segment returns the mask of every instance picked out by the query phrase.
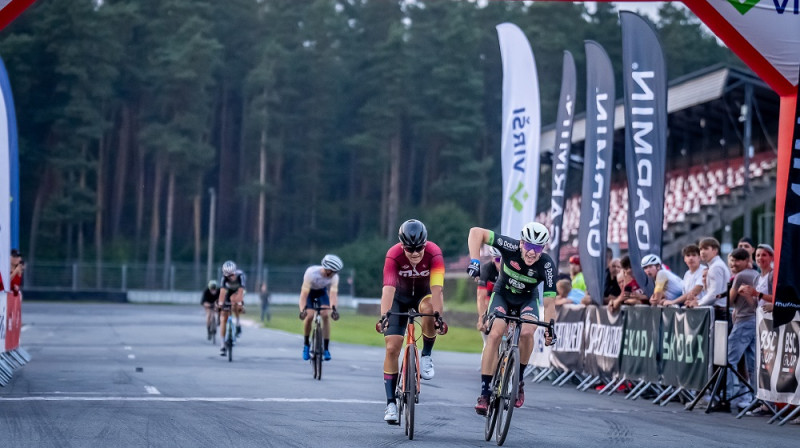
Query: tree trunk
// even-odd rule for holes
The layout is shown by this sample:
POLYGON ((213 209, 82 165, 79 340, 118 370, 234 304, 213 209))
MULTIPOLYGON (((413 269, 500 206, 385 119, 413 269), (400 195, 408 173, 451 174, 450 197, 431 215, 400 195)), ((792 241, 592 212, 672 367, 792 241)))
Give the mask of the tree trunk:
POLYGON ((148 251, 146 281, 147 287, 152 289, 155 285, 155 278, 158 246, 160 233, 160 203, 163 163, 159 156, 155 163, 155 173, 153 181, 154 184, 152 200, 150 206, 152 211, 148 251))
POLYGON ((137 173, 136 196, 135 238, 134 259, 139 263, 140 257, 141 239, 143 227, 144 206, 145 186, 145 153, 144 148, 137 146, 137 173))
POLYGON ((261 283, 264 279, 262 278, 264 249, 264 240, 265 232, 264 228, 265 222, 266 192, 266 182, 267 160, 266 150, 267 136, 266 127, 262 129, 260 145, 260 163, 259 184, 260 188, 259 197, 257 226, 256 230, 257 246, 257 261, 256 265, 257 269, 254 291, 259 291, 261 283))
POLYGON ((102 272, 103 256, 103 225, 104 203, 105 197, 104 193, 106 188, 105 181, 105 143, 102 139, 98 147, 98 154, 96 180, 96 201, 94 241, 95 245, 96 265, 96 288, 101 289, 103 280, 102 272))
MULTIPOLYGON (((54 183, 52 167, 48 164, 42 177, 42 181, 38 184, 37 193, 34 202, 32 214, 28 250, 26 257, 30 266, 35 266, 35 262, 41 217, 42 211, 46 198, 50 196, 54 183)), ((32 270, 26 273, 28 284, 33 286, 35 283, 34 277, 36 273, 32 270)))
POLYGON ((164 262, 162 284, 162 288, 170 290, 173 288, 170 282, 170 273, 172 262, 171 258, 173 227, 174 206, 175 188, 175 170, 172 166, 169 171, 168 178, 167 206, 166 211, 165 235, 164 254, 164 262))
MULTIPOLYGON (((284 139, 282 134, 276 144, 277 152, 273 166, 272 174, 273 186, 273 197, 280 197, 282 189, 282 180, 284 156, 283 153, 283 145, 284 139)), ((279 207, 280 201, 273 200, 270 212, 269 236, 268 241, 270 244, 274 243, 276 237, 280 229, 279 222, 279 207)))
POLYGON ((219 168, 217 192, 217 213, 215 226, 219 235, 228 234, 231 230, 229 219, 220 219, 220 217, 230 218, 232 216, 231 211, 232 183, 231 174, 234 168, 235 159, 232 158, 233 153, 230 148, 228 125, 229 118, 228 97, 228 88, 223 82, 221 98, 219 125, 219 168))
POLYGON ((119 144, 116 156, 116 163, 114 173, 114 180, 111 207, 111 238, 113 242, 119 237, 120 225, 123 207, 125 200, 125 187, 128 171, 128 156, 132 137, 131 130, 131 112, 127 104, 122 107, 119 134, 119 144))
MULTIPOLYGON (((82 263, 84 259, 85 239, 83 218, 79 216, 77 227, 78 234, 77 235, 77 252, 78 264, 82 263)), ((85 190, 87 186, 87 181, 86 168, 82 167, 80 170, 78 183, 81 190, 85 190)), ((87 161, 88 143, 83 143, 81 150, 81 161, 85 163, 87 161)))
MULTIPOLYGON (((236 259, 241 260, 245 241, 248 234, 247 230, 248 226, 248 214, 250 198, 249 194, 239 195, 239 224, 238 239, 236 255, 236 259)), ((234 183, 234 190, 243 183, 244 179, 248 179, 246 171, 248 160, 245 155, 244 128, 240 123, 240 135, 238 145, 238 159, 239 163, 237 179, 234 183)), ((246 102, 242 101, 242 117, 246 116, 246 102)))
POLYGON ((390 172, 389 177, 389 188, 387 210, 387 219, 386 223, 387 233, 387 237, 390 241, 393 236, 393 231, 399 224, 397 223, 399 210, 399 183, 401 160, 400 136, 397 133, 390 141, 390 160, 389 168, 390 172))
POLYGON ((387 161, 383 168, 381 188, 381 196, 380 219, 379 224, 380 234, 390 238, 388 226, 388 216, 389 192, 390 174, 389 162, 387 161))
POLYGON ((202 249, 202 195, 203 188, 202 181, 202 177, 197 177, 196 182, 196 193, 193 199, 193 225, 194 247, 194 276, 195 284, 202 284, 200 281, 201 263, 202 249))

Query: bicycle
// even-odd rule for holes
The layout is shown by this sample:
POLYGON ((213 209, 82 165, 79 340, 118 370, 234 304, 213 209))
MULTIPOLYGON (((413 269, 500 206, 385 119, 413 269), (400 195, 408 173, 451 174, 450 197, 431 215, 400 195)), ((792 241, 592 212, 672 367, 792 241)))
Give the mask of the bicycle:
POLYGON ((382 333, 386 329, 390 315, 409 317, 406 333, 406 343, 399 371, 400 373, 395 392, 395 397, 398 407, 398 419, 396 425, 400 426, 402 421, 405 417, 405 433, 411 441, 414 435, 414 426, 415 406, 419 401, 420 386, 419 359, 415 333, 416 317, 434 317, 436 322, 435 326, 439 334, 446 334, 447 326, 441 318, 438 312, 432 313, 419 313, 410 308, 406 313, 395 313, 387 312, 384 319, 380 322, 382 333))
POLYGON ((233 358, 232 351, 233 353, 233 346, 235 345, 236 337, 235 321, 233 315, 231 304, 227 304, 222 306, 222 310, 228 311, 228 315, 226 323, 225 334, 224 341, 228 359, 229 362, 232 362, 233 358))
POLYGON ((216 307, 216 303, 210 306, 210 310, 206 311, 211 313, 210 319, 207 319, 207 324, 208 340, 211 340, 212 345, 216 345, 216 336, 218 325, 219 316, 219 312, 216 307))
POLYGON ((489 441, 495 432, 497 445, 502 446, 506 438, 518 393, 521 372, 519 372, 520 357, 518 344, 521 332, 521 323, 533 324, 547 327, 552 339, 551 346, 556 340, 554 329, 554 320, 550 319, 548 323, 496 312, 493 317, 504 319, 507 325, 505 338, 501 344, 499 360, 492 379, 491 390, 485 424, 485 440, 489 441), (499 419, 500 425, 496 426, 499 419))
MULTIPOLYGON (((314 379, 321 380, 322 374, 322 366, 324 358, 324 336, 321 311, 327 309, 333 309, 332 319, 338 320, 338 314, 335 313, 335 309, 329 306, 322 306, 315 300, 309 308, 314 310, 315 314, 312 323, 311 331, 309 339, 311 345, 309 355, 314 379)), ((306 309, 300 313, 299 318, 304 321, 306 315, 306 309)))

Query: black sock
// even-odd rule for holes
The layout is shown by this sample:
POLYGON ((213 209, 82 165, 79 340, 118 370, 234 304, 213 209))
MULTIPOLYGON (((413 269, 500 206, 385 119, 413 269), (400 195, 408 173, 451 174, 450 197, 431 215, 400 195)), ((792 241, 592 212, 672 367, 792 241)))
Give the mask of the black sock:
POLYGON ((520 368, 519 375, 520 379, 522 379, 524 374, 527 367, 527 364, 524 364, 520 363, 520 368))
POLYGON ((310 344, 309 335, 304 335, 304 345, 306 346, 310 346, 310 344))
POLYGON ((493 375, 486 375, 482 374, 481 377, 481 395, 483 396, 487 396, 487 398, 490 394, 491 383, 492 381, 493 375))
POLYGON ((384 381, 385 389, 387 400, 387 404, 394 403, 395 401, 395 390, 397 385, 398 377, 398 373, 390 374, 384 373, 384 381))
POLYGON ((331 340, 327 339, 324 339, 324 350, 328 350, 329 346, 329 341, 331 340))
POLYGON ((433 338, 427 338, 429 337, 423 335, 423 348, 421 352, 422 357, 423 356, 430 356, 436 339, 435 335, 433 338))

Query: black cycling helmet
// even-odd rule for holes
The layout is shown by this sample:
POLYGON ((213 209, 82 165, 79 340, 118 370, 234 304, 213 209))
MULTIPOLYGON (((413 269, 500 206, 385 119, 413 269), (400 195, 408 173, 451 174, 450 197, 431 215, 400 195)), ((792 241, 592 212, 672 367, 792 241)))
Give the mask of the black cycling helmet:
POLYGON ((409 219, 400 226, 398 236, 399 234, 399 240, 403 246, 412 247, 419 247, 424 245, 427 241, 427 231, 425 225, 421 222, 415 219, 409 219))

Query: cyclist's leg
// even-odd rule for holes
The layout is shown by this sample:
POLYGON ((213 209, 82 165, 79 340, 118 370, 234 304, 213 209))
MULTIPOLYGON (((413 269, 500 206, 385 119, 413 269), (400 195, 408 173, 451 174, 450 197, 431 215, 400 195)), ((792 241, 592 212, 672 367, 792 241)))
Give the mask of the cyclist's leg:
POLYGON ((210 328, 212 321, 213 311, 211 307, 210 303, 207 302, 203 304, 206 315, 206 328, 210 328))
MULTIPOLYGON (((520 334, 519 346, 520 354, 520 361, 523 366, 527 365, 531 356, 533 347, 533 335, 537 326, 530 324, 522 324, 520 334)), ((531 320, 538 320, 538 316, 539 312, 537 299, 534 296, 531 300, 520 306, 520 317, 531 320)))
POLYGON ((220 335, 221 347, 224 348, 225 346, 225 341, 227 322, 230 311, 223 308, 220 312, 220 335))
POLYGON ((505 314, 509 313, 510 308, 505 298, 502 294, 494 292, 490 300, 488 311, 490 317, 487 323, 490 327, 490 331, 487 337, 487 342, 482 355, 481 372, 482 376, 487 375, 491 377, 494 373, 497 362, 497 355, 499 346, 506 329, 506 324, 504 320, 492 317, 496 311, 505 314))
MULTIPOLYGON (((436 337, 435 322, 433 317, 423 317, 422 320, 423 348, 421 354, 423 356, 430 356, 436 337)), ((421 298, 417 306, 420 313, 427 313, 425 314, 433 313, 433 308, 431 302, 431 294, 428 294, 421 298)))
MULTIPOLYGON (((384 363, 384 380, 387 403, 394 403, 394 393, 397 383, 399 369, 398 360, 403 343, 403 337, 408 321, 408 317, 404 316, 390 315, 388 325, 385 332, 385 341, 386 351, 384 363)), ((392 313, 407 312, 409 308, 409 303, 396 293, 390 311, 392 313)))

